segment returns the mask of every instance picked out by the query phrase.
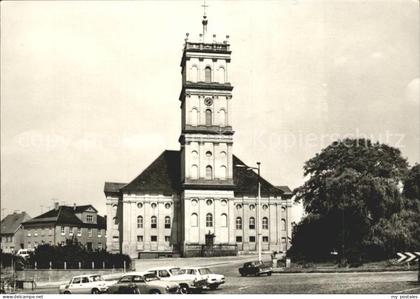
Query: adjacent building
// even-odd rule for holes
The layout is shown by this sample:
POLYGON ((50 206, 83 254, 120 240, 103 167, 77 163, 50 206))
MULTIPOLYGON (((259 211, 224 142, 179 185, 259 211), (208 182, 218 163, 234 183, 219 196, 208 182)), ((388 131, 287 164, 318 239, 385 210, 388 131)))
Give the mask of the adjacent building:
POLYGON ((42 244, 47 244, 54 245, 65 244, 66 240, 71 239, 76 239, 84 245, 89 250, 100 250, 106 248, 106 218, 99 215, 97 210, 91 205, 71 206, 61 206, 56 203, 54 209, 22 223, 24 231, 24 247, 30 249, 42 244))
POLYGON ((0 238, 1 242, 0 243, 2 252, 9 253, 13 253, 18 251, 19 249, 24 248, 24 234, 22 226, 23 222, 32 218, 25 212, 18 213, 14 212, 13 214, 9 214, 1 221, 0 230, 0 238))
POLYGON ((233 154, 232 94, 233 88, 230 79, 231 50, 228 35, 222 42, 218 42, 214 34, 211 38, 207 33, 207 17, 203 16, 203 32, 197 41, 190 40, 187 33, 181 60, 182 85, 179 97, 181 112, 180 150, 165 150, 137 177, 127 183, 106 182, 104 189, 107 207, 108 250, 120 252, 136 257, 179 254, 185 256, 197 256, 203 253, 203 248, 213 248, 227 254, 242 252, 257 252, 257 232, 260 227, 263 251, 287 251, 291 234, 290 211, 292 206, 291 193, 288 187, 276 187, 261 177, 261 206, 257 205, 258 183, 258 174, 233 154), (257 217, 259 207, 261 216, 257 217))

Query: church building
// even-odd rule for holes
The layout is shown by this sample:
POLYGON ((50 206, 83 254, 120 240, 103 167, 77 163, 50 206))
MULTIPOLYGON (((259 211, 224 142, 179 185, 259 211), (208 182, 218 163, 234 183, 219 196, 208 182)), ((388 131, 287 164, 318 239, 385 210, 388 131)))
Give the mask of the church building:
POLYGON ((250 168, 233 153, 232 95, 233 87, 230 82, 231 49, 228 36, 221 42, 217 41, 215 35, 209 36, 207 32, 207 16, 203 15, 203 32, 197 41, 192 41, 187 33, 181 60, 182 86, 179 98, 181 110, 181 130, 179 138, 180 150, 165 150, 138 176, 128 183, 106 182, 104 187, 107 209, 107 250, 114 252, 121 252, 135 258, 169 256, 233 255, 243 252, 257 252, 258 234, 260 231, 262 251, 276 252, 285 252, 290 245, 291 229, 290 218, 292 202, 290 189, 286 186, 276 186, 259 177, 252 167, 256 166, 253 161, 250 168), (261 202, 258 206, 258 182, 261 187, 261 202))

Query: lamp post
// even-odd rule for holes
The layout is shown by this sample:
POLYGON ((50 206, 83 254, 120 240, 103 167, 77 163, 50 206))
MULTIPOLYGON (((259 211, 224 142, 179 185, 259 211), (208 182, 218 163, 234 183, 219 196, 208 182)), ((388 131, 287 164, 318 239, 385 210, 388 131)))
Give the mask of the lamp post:
POLYGON ((237 166, 235 167, 245 168, 248 170, 257 170, 258 178, 257 185, 258 183, 257 204, 257 222, 256 226, 257 230, 257 240, 258 260, 262 262, 262 252, 261 254, 262 249, 261 242, 262 244, 261 235, 261 229, 260 225, 261 215, 261 192, 260 171, 260 167, 261 163, 256 161, 257 167, 252 167, 240 164, 234 166, 237 166))

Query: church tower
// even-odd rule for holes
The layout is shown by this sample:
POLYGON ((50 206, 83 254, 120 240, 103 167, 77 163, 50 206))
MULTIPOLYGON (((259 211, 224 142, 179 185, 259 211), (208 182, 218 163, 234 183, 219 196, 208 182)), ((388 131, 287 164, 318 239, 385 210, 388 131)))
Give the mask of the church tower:
POLYGON ((235 243, 228 229, 233 226, 233 198, 233 158, 232 154, 233 138, 231 115, 232 86, 229 79, 229 68, 231 60, 231 54, 228 35, 223 42, 217 42, 216 35, 208 36, 207 31, 207 18, 204 13, 202 22, 203 30, 197 41, 190 40, 188 32, 186 37, 181 61, 182 75, 182 88, 179 99, 181 103, 181 135, 179 139, 181 147, 181 183, 182 187, 181 200, 183 204, 183 214, 184 226, 183 239, 184 255, 188 244, 204 244, 210 235, 214 235, 212 242, 216 244, 235 243))

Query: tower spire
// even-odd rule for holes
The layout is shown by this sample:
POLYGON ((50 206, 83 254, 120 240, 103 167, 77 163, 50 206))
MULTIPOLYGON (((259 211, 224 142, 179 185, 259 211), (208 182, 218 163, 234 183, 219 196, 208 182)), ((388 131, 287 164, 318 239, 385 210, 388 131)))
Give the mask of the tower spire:
POLYGON ((208 7, 208 5, 206 5, 206 0, 204 0, 204 1, 203 5, 201 5, 203 8, 203 17, 202 21, 203 29, 203 42, 205 37, 207 30, 207 26, 208 22, 206 12, 206 7, 208 7))

